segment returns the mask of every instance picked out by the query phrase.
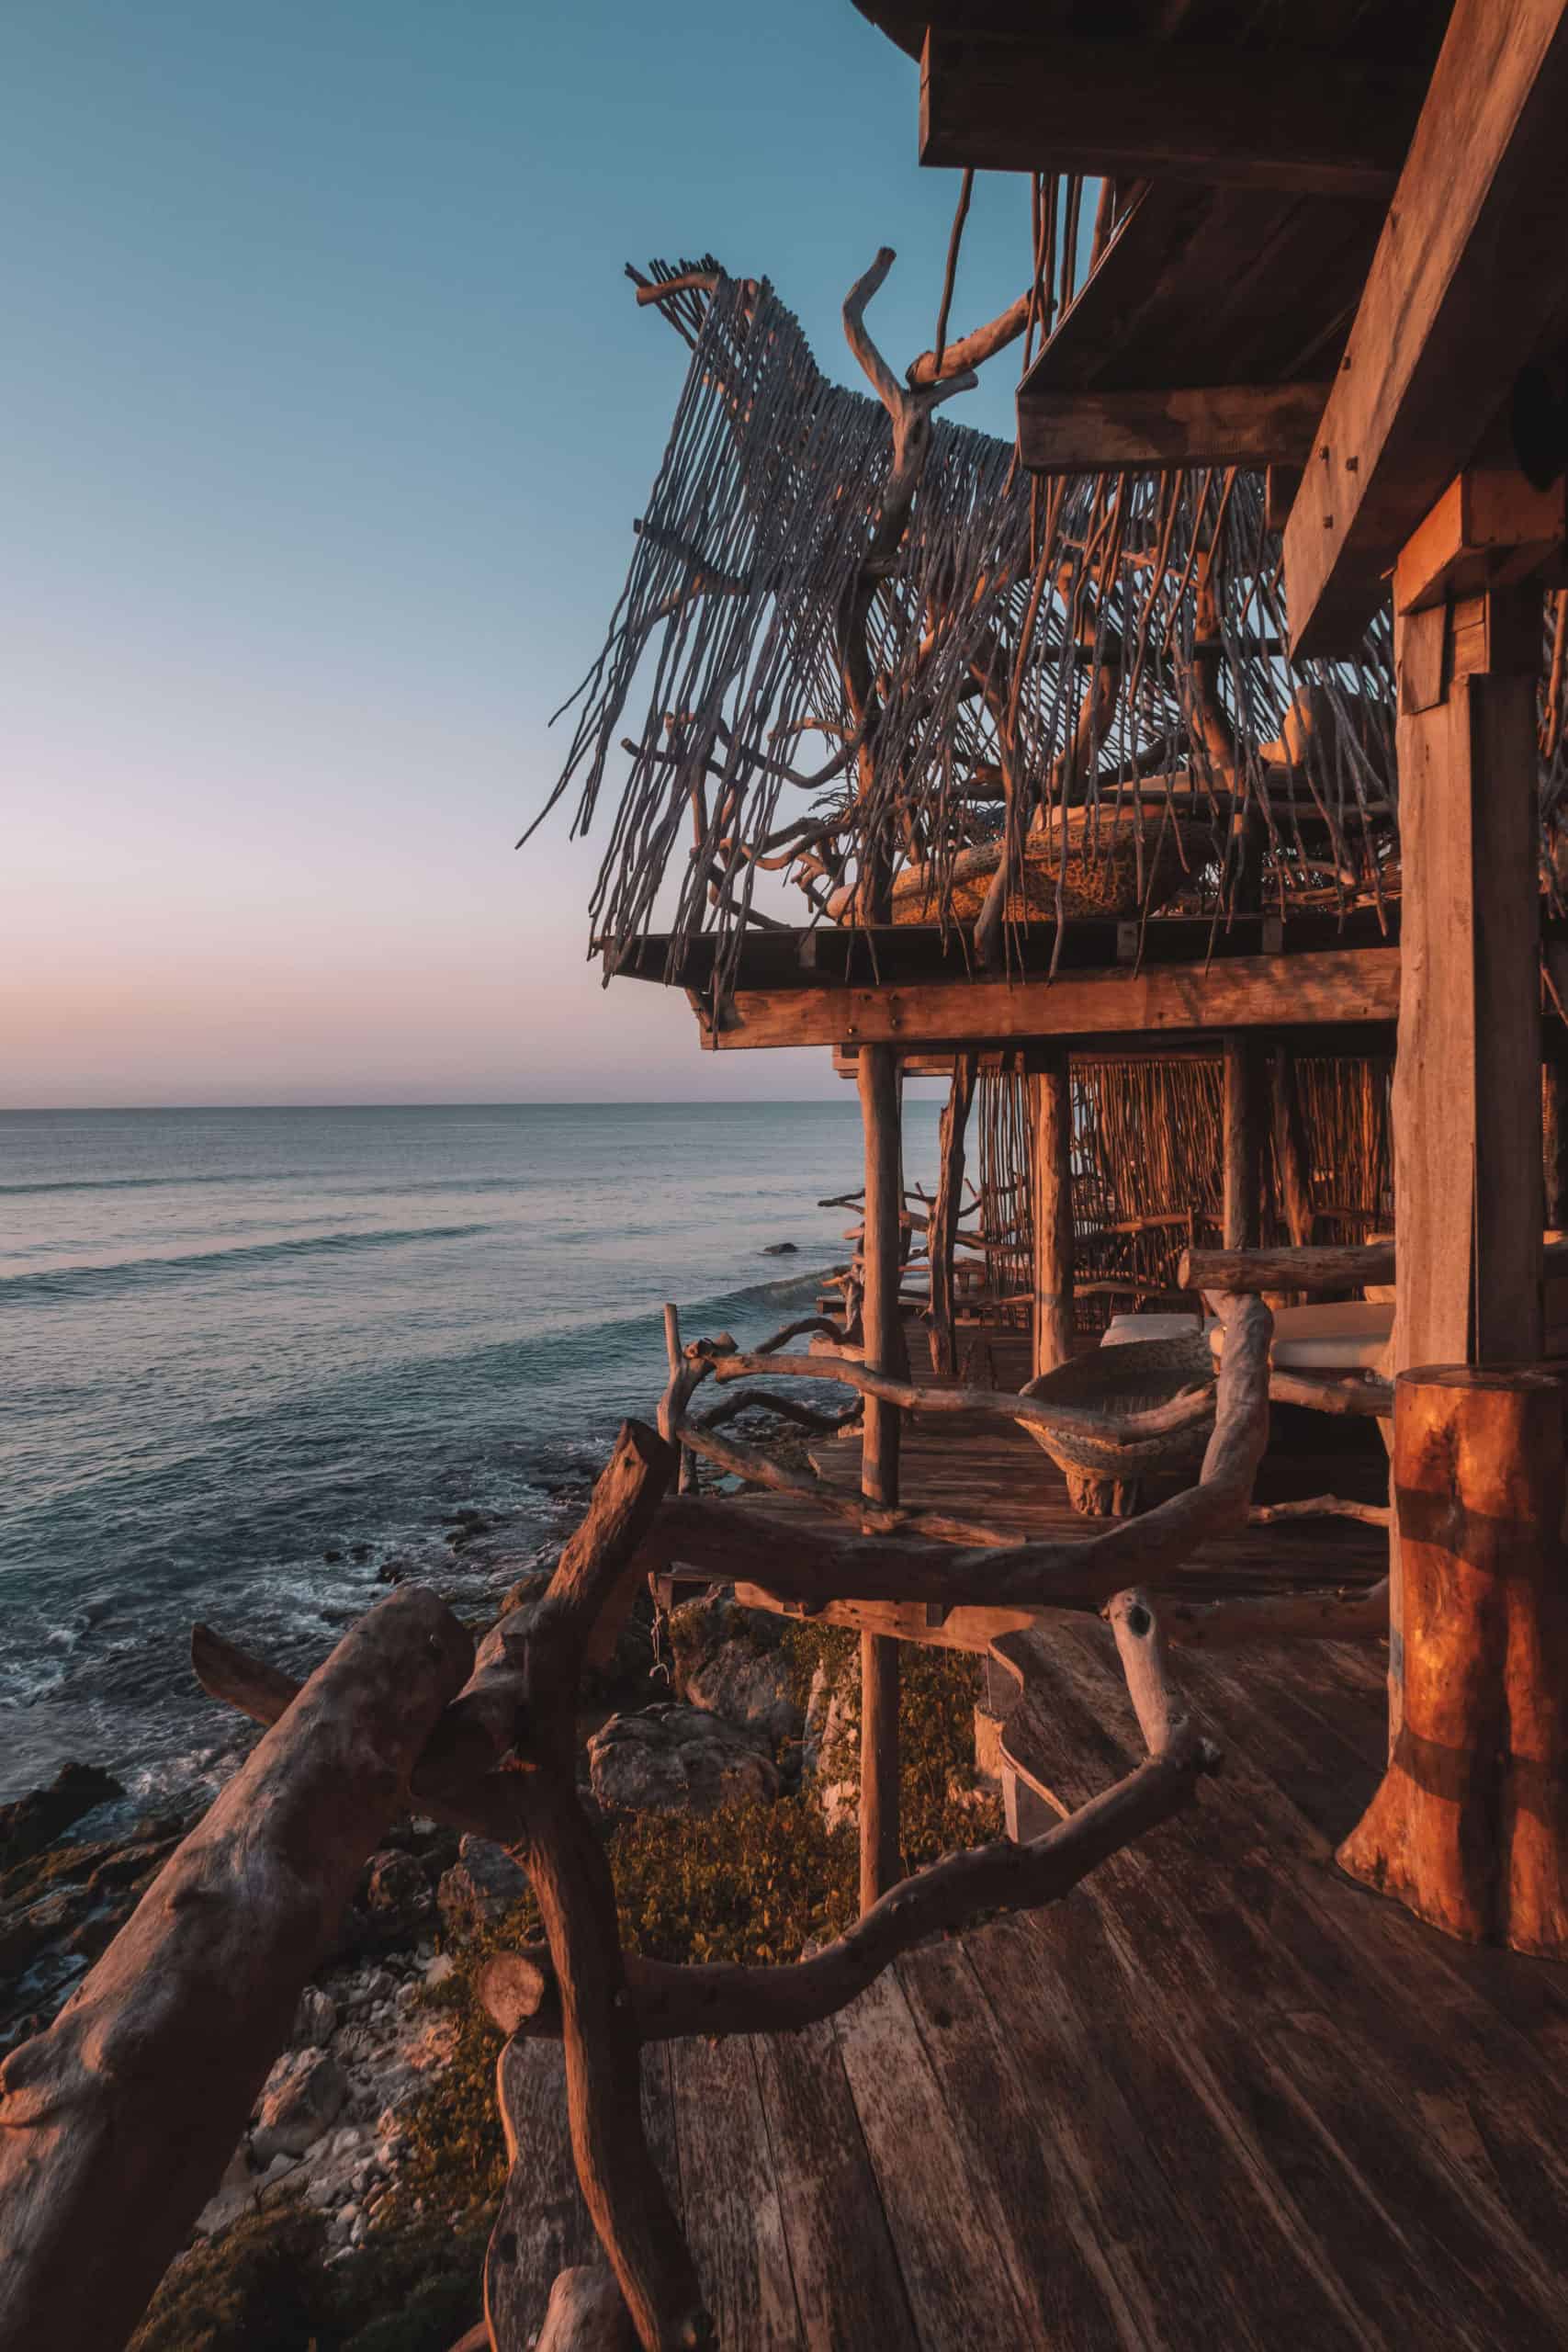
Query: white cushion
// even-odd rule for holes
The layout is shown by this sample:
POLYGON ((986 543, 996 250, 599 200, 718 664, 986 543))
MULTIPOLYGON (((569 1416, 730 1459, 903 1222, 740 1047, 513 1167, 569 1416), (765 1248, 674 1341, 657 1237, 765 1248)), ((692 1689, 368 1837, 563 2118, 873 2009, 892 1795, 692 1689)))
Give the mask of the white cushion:
POLYGON ((1179 1312, 1157 1312, 1141 1313, 1124 1312, 1113 1315, 1100 1342, 1101 1347, 1175 1337, 1197 1336, 1199 1326, 1194 1315, 1179 1312))
MULTIPOLYGON (((1393 1307, 1392 1301, 1365 1300, 1287 1307, 1276 1310, 1271 1360, 1276 1368, 1317 1371, 1381 1370, 1393 1331, 1393 1307)), ((1218 1357, 1223 1342, 1223 1329, 1217 1327, 1211 1336, 1211 1346, 1218 1357)))

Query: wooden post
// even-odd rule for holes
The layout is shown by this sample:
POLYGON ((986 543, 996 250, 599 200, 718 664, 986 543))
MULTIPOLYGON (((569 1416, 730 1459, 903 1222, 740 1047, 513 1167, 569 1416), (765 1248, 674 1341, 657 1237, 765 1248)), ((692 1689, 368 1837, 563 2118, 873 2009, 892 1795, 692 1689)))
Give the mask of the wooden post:
MULTIPOLYGON (((680 1372, 682 1363, 678 1306, 673 1302, 665 1302, 663 1309, 663 1317, 668 1368, 672 1378, 680 1372)), ((679 1448, 678 1493, 696 1492, 697 1483, 695 1458, 689 1448, 682 1445, 679 1448)))
POLYGON ((1280 1205, 1292 1246, 1312 1246, 1315 1219, 1312 1182, 1312 1163, 1302 1115, 1293 1054, 1286 1046, 1275 1047, 1271 1062, 1274 1161, 1279 1185, 1280 1205))
POLYGON ((1033 1372, 1036 1377, 1067 1361, 1073 1352, 1074 1228, 1071 1181, 1071 1104, 1068 1057, 1065 1049, 1057 1048, 1032 1057, 1030 1085, 1033 1193, 1033 1372))
MULTIPOLYGON (((1403 888, 1401 997, 1393 1095, 1396 1292, 1391 1368, 1531 1363, 1542 1349, 1542 1215, 1536 694, 1542 646, 1540 588, 1528 582, 1462 594, 1433 553, 1428 533, 1451 502, 1445 500, 1404 549, 1394 581, 1403 888)), ((1403 1512, 1397 1508, 1390 1537, 1389 1777, 1339 1856, 1348 1871, 1413 1900, 1400 1857, 1406 1770, 1405 1679, 1437 1671, 1416 1646, 1443 1645, 1455 1687, 1470 1685, 1490 1632, 1472 1598, 1434 1621, 1417 1584, 1405 1609, 1403 1512)), ((1485 1475, 1506 1487, 1516 1468, 1499 1458, 1485 1475)), ((1498 1444, 1508 1443, 1506 1421, 1495 1421, 1498 1444)), ((1433 1736, 1414 1724, 1411 1739, 1433 1736)))
POLYGON ((954 1057, 950 1096, 940 1121, 940 1162, 937 1190, 927 1234, 931 1285, 930 1350, 933 1371, 955 1374, 957 1366, 954 1324, 954 1250, 963 1202, 966 1129, 978 1067, 978 1056, 961 1052, 954 1057))
POLYGON ((1388 1771, 1370 1809, 1339 1852, 1342 1866, 1449 1934, 1561 1959, 1568 1956, 1568 1568, 1561 1533, 1564 1497, 1563 1391, 1555 1378, 1537 1371, 1453 1368, 1407 1370, 1395 1385, 1394 1483, 1402 1569, 1403 1724, 1388 1771))
POLYGON ((1264 1115, 1264 1068, 1261 1046, 1241 1033, 1231 1032, 1224 1040, 1223 1212, 1224 1248, 1255 1249, 1261 1241, 1264 1115))
POLYGON ((1544 1059, 1541 1071, 1542 1163, 1544 1199, 1544 1224, 1548 1229, 1560 1233, 1568 1223, 1568 1071, 1559 1059, 1544 1059))
MULTIPOLYGON (((902 1194, 897 1076, 892 1046, 873 1044, 863 1047, 856 1061, 865 1152, 863 1319, 867 1367, 907 1381, 910 1368, 899 1306, 902 1194)), ((862 1635, 860 1888, 863 1913, 900 1877, 898 1808, 898 1657, 896 1639, 866 1633, 862 1635)), ((868 1500, 895 1506, 898 1501, 900 1408, 866 1397, 861 1489, 868 1500)))

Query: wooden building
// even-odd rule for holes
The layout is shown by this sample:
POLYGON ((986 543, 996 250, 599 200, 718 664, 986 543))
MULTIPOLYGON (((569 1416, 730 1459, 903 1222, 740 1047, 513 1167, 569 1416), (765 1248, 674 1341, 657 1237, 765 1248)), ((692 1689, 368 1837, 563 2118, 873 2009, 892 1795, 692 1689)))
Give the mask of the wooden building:
POLYGON ((1562 2057, 1568 2047, 1568 1602, 1561 1366, 1548 1351, 1564 1204, 1559 831, 1564 756, 1568 0, 1311 0, 1263 12, 1225 0, 1133 0, 1094 22, 1049 0, 861 5, 920 66, 920 147, 930 164, 1029 175, 1025 292, 1001 320, 950 334, 968 178, 931 351, 896 373, 866 323, 888 252, 850 290, 844 325, 871 396, 829 382, 771 287, 702 258, 637 281, 694 356, 608 642, 584 685, 562 786, 593 822, 612 763, 628 759, 592 913, 609 979, 685 989, 704 1050, 831 1047, 855 1073, 867 1141, 861 1240, 838 1310, 753 1348, 671 1327, 659 1431, 628 1423, 545 1599, 472 1645, 432 1596, 405 1589, 370 1614, 304 1686, 204 1634, 197 1671, 270 1732, 53 2025, 0 2068, 0 2347, 119 2342, 221 2164, 360 1861, 406 1801, 507 1844, 532 1873, 547 1941, 491 1964, 513 2177, 487 2267, 485 2341, 523 2346, 1557 2346, 1568 2340, 1562 2057), (862 1919, 835 1943, 784 1968, 667 1967, 622 1953, 608 1871, 573 1784, 573 1693, 638 1578, 689 1569, 862 1631, 862 1919), (1149 1059, 1213 1072, 1219 1233, 1190 1230, 1175 1281, 1218 1328, 1089 1351, 1074 1312, 1075 1182, 1089 1187, 1073 1071, 1149 1059), (1013 1837, 901 1876, 897 1805, 899 1643, 953 1643, 987 1657, 1013 1837), (1030 1315, 981 1386, 950 1368, 963 1105, 988 1070, 1021 1088, 1028 1121, 1030 1315), (1392 1234, 1325 1230, 1314 1176, 1306 1068, 1392 1058, 1392 1234), (912 1228, 897 1148, 899 1065, 953 1070, 942 1186, 920 1206, 941 1366, 916 1365, 900 1302, 912 1228), (694 1409, 709 1384, 830 1379, 864 1407, 800 1473, 694 1409), (1291 1367, 1270 1302, 1393 1290, 1381 1363, 1291 1367), (1017 449, 936 417, 978 364, 1021 353, 1017 449), (1270 1404, 1313 1415, 1335 1509, 1271 1489, 1270 1404), (729 1499, 681 1490, 682 1451, 701 1450, 762 1491, 729 1499), (152 2083, 195 2083, 155 2148, 138 2129, 152 2083))

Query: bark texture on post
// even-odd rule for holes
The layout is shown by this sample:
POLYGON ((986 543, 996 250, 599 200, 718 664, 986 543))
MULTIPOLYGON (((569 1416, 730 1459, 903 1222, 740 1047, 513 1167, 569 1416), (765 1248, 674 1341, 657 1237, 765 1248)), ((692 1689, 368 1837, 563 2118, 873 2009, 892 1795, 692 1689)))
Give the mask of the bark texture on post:
MULTIPOLYGON (((863 1125, 865 1165, 863 1251, 865 1287, 863 1309, 866 1367, 907 1380, 910 1367, 899 1308, 902 1194, 897 1073, 892 1047, 874 1044, 863 1047, 858 1057, 858 1082, 863 1125)), ((860 1883, 862 1909, 867 1909, 897 1880, 899 1870, 897 1718, 898 1659, 897 1641, 867 1633, 862 1638, 860 1883)), ((868 1500, 886 1506, 898 1503, 900 1408, 868 1396, 864 1414, 862 1490, 868 1500)))
POLYGON ((1263 1049, 1258 1043, 1238 1033, 1227 1033, 1224 1045, 1224 1246, 1228 1250, 1256 1249, 1261 1241, 1264 1123, 1264 1078, 1263 1049))
POLYGON ((1280 1204, 1292 1244, 1298 1247, 1311 1246, 1315 1224, 1311 1158, 1303 1118, 1293 1053, 1286 1046, 1277 1046, 1271 1057, 1272 1105, 1274 1162, 1279 1183, 1280 1204))
POLYGON ((1568 1958, 1568 1567, 1561 1534, 1564 1497, 1563 1387, 1540 1371, 1458 1367, 1408 1370, 1395 1383, 1393 1474, 1402 1572, 1403 1722, 1386 1776, 1366 1815, 1338 1852, 1342 1867, 1452 1936, 1568 1958))
POLYGON ((1542 1164, 1544 1196, 1544 1225, 1550 1229, 1561 1233, 1568 1223, 1568 1069, 1557 1060, 1547 1060, 1541 1065, 1542 1164))
POLYGON ((932 1369, 940 1374, 956 1374, 954 1256, 963 1201, 966 1130, 978 1067, 976 1054, 955 1055, 949 1099, 940 1120, 940 1159, 937 1189, 928 1232, 931 1296, 930 1348, 932 1369))
POLYGON ((405 1585, 354 1627, 301 1690, 175 1855, 48 2031, 13 2052, 0 2070, 0 2341, 6 2352, 96 2352, 125 2340, 223 2169, 272 2062, 286 2042, 299 1994, 332 1947, 360 1868, 408 1797, 412 1765, 472 1665, 470 1636, 431 1591, 405 1585))
POLYGON ((1073 1351, 1074 1228, 1071 1176, 1071 1096, 1066 1050, 1061 1048, 1033 1070, 1029 1080, 1032 1118, 1034 1250, 1033 1373, 1036 1377, 1067 1362, 1073 1351))

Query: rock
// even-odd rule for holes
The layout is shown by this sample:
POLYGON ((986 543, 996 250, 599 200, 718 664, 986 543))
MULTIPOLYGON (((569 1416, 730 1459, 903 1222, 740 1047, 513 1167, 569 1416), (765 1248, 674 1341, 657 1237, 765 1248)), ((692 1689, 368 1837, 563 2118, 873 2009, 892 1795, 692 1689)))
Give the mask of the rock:
POLYGON ((858 1760, 858 1740, 853 1735, 856 1691, 852 1684, 830 1684, 824 1667, 818 1666, 808 1695, 803 1747, 803 1768, 817 1776, 817 1799, 829 1829, 858 1818, 859 1796, 858 1775, 847 1770, 858 1760))
POLYGON ((307 1985, 300 1995, 290 2033, 291 2045, 300 2048, 325 2048, 337 2026, 336 2006, 327 1994, 315 1985, 307 1985))
POLYGON ((371 1547, 367 1543, 358 1542, 350 1546, 350 1558, 356 1564, 363 1565, 371 1558, 371 1547))
POLYGON ((462 1838, 457 1863, 442 1876, 436 1898, 443 1917, 454 1932, 472 1932, 498 1922, 526 1894, 528 1883, 525 1872, 500 1846, 468 1833, 462 1838))
POLYGON ((374 1854, 367 1866, 360 1900, 374 1927, 389 1940, 406 1945, 414 1941, 421 1926, 434 1908, 434 1895, 423 1866, 412 1854, 389 1847, 374 1854))
POLYGON ((498 1618, 504 1617, 539 1600, 547 1589, 554 1572, 551 1567, 537 1567, 526 1571, 513 1583, 502 1596, 498 1611, 498 1618))
POLYGON ((252 2174, 243 2145, 231 2157, 217 2190, 196 2219, 195 2229, 199 2235, 211 2236, 220 2233, 254 2209, 259 2185, 252 2174))
POLYGON ((781 1241, 764 1247, 761 1253, 773 1257, 786 1255, 798 1254, 798 1246, 791 1241, 781 1241))
POLYGON ((252 2146, 256 2162, 265 2166, 279 2153, 300 2156, 331 2124, 343 2108, 347 2087, 340 2066, 325 2051, 313 2048, 288 2052, 276 2063, 268 2077, 256 2113, 252 2146))
POLYGON ((341 1564, 344 1556, 341 1549, 333 1548, 324 1551, 322 1556, 324 1563, 330 1565, 341 1564))
POLYGON ((439 1951, 423 1965, 423 1980, 426 1986, 434 1988, 449 1981, 457 1973, 457 1964, 451 1954, 439 1951))
POLYGON ((689 1706, 665 1705, 611 1717, 588 1744, 592 1794, 607 1811, 709 1812, 721 1804, 745 1799, 773 1799, 778 1792, 781 1779, 773 1758, 757 1736, 716 1715, 689 1706))
POLYGON ((108 1773, 94 1766, 67 1761, 48 1787, 28 1792, 0 1808, 0 1867, 8 1868, 42 1851, 82 1816, 102 1804, 124 1794, 122 1785, 108 1773))
POLYGON ((674 1652, 676 1689, 689 1703, 761 1735, 772 1746, 800 1735, 803 1718, 792 1689, 789 1661, 782 1646, 783 1623, 766 1613, 742 1609, 727 1591, 719 1591, 682 1603, 670 1613, 669 1629, 674 1652))

